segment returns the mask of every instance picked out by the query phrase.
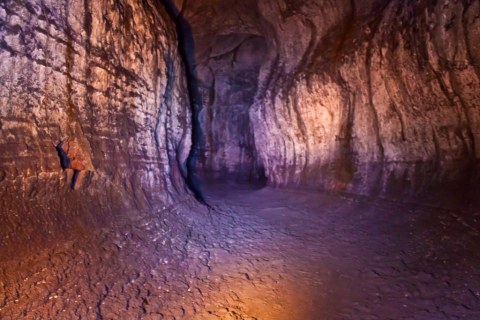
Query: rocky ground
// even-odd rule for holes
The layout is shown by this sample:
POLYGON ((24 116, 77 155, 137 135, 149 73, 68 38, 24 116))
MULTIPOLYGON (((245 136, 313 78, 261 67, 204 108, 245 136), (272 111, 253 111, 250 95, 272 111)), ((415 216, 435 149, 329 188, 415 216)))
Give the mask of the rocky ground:
POLYGON ((283 320, 290 319, 480 319, 480 252, 478 248, 480 237, 479 211, 456 212, 410 204, 293 190, 254 189, 224 185, 209 188, 208 197, 212 210, 185 202, 155 215, 145 215, 134 219, 118 219, 113 227, 73 234, 70 239, 44 251, 32 252, 23 258, 0 262, 0 319, 234 319, 283 320))

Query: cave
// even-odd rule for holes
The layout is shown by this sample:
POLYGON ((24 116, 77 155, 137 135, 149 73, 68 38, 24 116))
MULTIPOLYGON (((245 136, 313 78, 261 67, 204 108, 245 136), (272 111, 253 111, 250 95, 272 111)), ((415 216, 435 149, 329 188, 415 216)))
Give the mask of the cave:
POLYGON ((0 319, 58 319, 383 320, 480 319, 480 0, 74 0, 2 0, 0 10, 0 319))

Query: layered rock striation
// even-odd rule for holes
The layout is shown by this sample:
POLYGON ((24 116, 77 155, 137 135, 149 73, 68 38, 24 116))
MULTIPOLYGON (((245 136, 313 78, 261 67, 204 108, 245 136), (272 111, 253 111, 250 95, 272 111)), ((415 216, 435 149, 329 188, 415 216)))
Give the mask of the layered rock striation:
POLYGON ((191 142, 191 117, 183 66, 177 51, 177 39, 175 27, 161 4, 154 1, 125 0, 115 1, 3 1, 0 5, 0 192, 1 246, 14 238, 48 235, 58 230, 64 232, 86 213, 94 219, 100 220, 117 210, 155 208, 176 201, 186 190, 183 180, 185 165, 191 142))
POLYGON ((205 130, 204 157, 200 170, 218 172, 219 176, 266 177, 272 185, 300 185, 365 193, 392 192, 399 190, 418 190, 443 183, 451 184, 455 181, 468 182, 480 156, 480 91, 479 69, 480 49, 480 3, 476 1, 425 1, 371 0, 315 1, 311 0, 227 1, 176 1, 184 19, 189 22, 195 42, 195 63, 204 105, 200 119, 205 130))

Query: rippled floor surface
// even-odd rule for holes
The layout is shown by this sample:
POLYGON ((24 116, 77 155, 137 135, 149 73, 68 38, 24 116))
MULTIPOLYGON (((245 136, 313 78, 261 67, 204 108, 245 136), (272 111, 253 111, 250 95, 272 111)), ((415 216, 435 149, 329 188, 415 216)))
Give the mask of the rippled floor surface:
POLYGON ((33 252, 24 258, 0 262, 0 319, 255 319, 262 320, 381 319, 480 319, 480 217, 476 211, 461 212, 447 211, 410 204, 292 190, 254 189, 229 185, 218 185, 209 189, 208 196, 212 209, 185 203, 155 215, 149 214, 133 219, 121 218, 111 227, 80 233, 48 250, 33 252))

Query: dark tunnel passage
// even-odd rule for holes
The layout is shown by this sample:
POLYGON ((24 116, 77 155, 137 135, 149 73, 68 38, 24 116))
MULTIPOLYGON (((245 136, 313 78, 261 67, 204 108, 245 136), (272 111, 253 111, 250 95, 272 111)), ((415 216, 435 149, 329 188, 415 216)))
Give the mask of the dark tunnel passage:
POLYGON ((209 48, 212 60, 216 61, 216 65, 206 65, 201 56, 197 62, 197 55, 206 48, 196 48, 196 41, 202 46, 205 39, 198 38, 198 24, 194 30, 185 15, 189 14, 188 2, 183 3, 181 8, 172 1, 162 1, 176 24, 179 37, 179 51, 187 69, 186 76, 192 108, 192 150, 188 159, 188 168, 189 172, 188 183, 197 196, 202 198, 200 179, 208 183, 219 181, 234 181, 264 186, 267 182, 263 166, 257 158, 249 115, 249 108, 253 104, 257 86, 257 78, 262 64, 266 62, 267 45, 264 36, 239 32, 222 36, 216 42, 221 46, 226 42, 227 48, 209 48), (205 72, 218 73, 209 81, 205 72), (233 146, 238 149, 236 154, 227 149, 233 146), (236 156, 237 163, 228 163, 236 156), (218 155, 224 159, 217 161, 218 155), (221 129, 213 129, 217 125, 221 129))
POLYGON ((324 0, 102 0, 66 1, 8 0, 0 3, 0 264, 0 319, 356 320, 363 319, 421 320, 480 319, 480 191, 479 187, 480 132, 480 1, 324 0))

